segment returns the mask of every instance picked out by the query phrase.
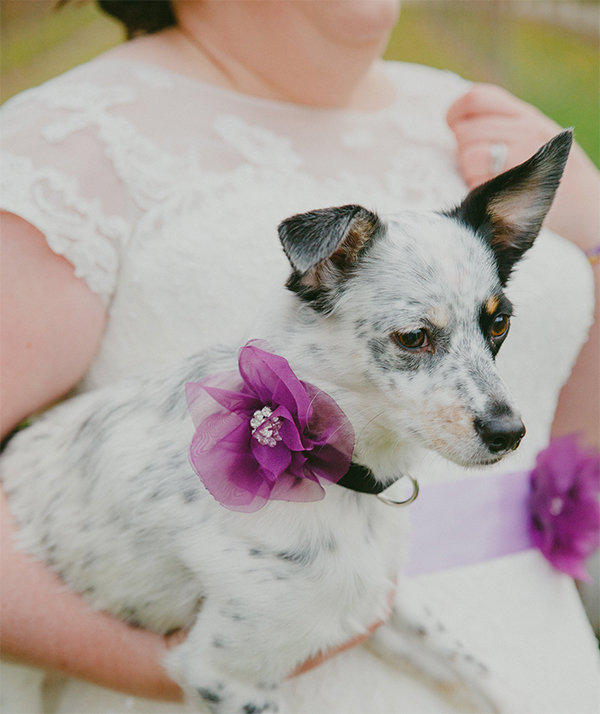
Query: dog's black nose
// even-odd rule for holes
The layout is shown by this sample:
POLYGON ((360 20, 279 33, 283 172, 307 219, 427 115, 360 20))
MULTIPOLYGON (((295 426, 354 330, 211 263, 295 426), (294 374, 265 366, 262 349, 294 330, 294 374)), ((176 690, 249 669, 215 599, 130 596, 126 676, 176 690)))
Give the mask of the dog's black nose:
POLYGON ((486 420, 478 419, 474 419, 474 425, 477 432, 489 451, 495 454, 502 454, 516 449, 520 443, 525 434, 526 430, 524 425, 520 418, 512 414, 506 414, 492 417, 486 420))

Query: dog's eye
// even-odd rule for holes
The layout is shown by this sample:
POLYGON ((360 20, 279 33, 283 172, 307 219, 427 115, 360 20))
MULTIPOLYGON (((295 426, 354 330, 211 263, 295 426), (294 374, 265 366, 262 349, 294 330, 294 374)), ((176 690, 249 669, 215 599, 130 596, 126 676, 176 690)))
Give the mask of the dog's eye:
POLYGON ((490 328, 490 333, 492 337, 497 338, 504 336, 507 332, 510 324, 510 319, 508 315, 498 314, 493 319, 490 328))
POLYGON ((393 334, 393 339, 401 346, 407 349, 412 350, 420 349, 429 346, 427 332, 423 329, 417 330, 405 333, 401 333, 397 332, 393 334))

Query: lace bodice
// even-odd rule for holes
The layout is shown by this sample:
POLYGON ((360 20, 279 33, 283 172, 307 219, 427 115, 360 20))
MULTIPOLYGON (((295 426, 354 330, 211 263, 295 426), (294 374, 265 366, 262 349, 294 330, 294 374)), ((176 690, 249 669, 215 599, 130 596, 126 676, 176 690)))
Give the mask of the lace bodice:
POLYGON ((136 61, 99 58, 8 102, 3 109, 2 207, 25 218, 45 234, 51 247, 74 264, 77 273, 110 304, 110 320, 103 347, 85 383, 91 387, 164 364, 214 343, 240 339, 274 289, 283 283, 289 269, 275 232, 279 221, 294 213, 330 205, 357 203, 389 213, 405 206, 444 206, 457 201, 466 190, 454 167, 454 141, 443 117, 451 102, 466 90, 468 84, 453 74, 414 65, 389 63, 386 70, 396 89, 396 101, 389 109, 371 113, 306 108, 241 95, 136 61))

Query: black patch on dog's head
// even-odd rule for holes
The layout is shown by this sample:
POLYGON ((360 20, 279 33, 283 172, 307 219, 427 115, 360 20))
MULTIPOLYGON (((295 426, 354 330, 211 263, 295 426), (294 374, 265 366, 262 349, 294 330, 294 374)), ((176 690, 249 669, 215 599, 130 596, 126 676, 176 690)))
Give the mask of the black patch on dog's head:
POLYGON ((473 228, 490 245, 495 257, 501 284, 505 285, 515 265, 532 245, 550 208, 564 170, 573 139, 573 132, 569 129, 556 136, 527 161, 501 174, 472 190, 460 205, 446 214, 473 228))
POLYGON ((279 227, 279 234, 282 245, 293 269, 286 286, 316 310, 327 313, 332 307, 332 297, 335 291, 351 273, 359 258, 383 231, 384 227, 377 215, 358 205, 321 209, 293 216, 283 221, 279 227))

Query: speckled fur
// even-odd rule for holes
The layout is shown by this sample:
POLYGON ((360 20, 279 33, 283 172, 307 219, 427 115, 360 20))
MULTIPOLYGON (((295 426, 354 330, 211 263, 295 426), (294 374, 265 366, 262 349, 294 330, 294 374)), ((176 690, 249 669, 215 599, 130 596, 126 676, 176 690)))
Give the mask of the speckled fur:
MULTIPOLYGON (((329 485, 324 500, 316 503, 272 502, 254 515, 228 511, 213 500, 190 468, 187 454, 194 427, 186 409, 184 385, 209 373, 235 368, 237 347, 210 350, 161 372, 79 396, 51 410, 11 441, 0 462, 2 481, 20 528, 20 546, 43 560, 93 605, 135 624, 164 634, 182 627, 190 630, 186 640, 171 652, 165 665, 195 704, 217 714, 247 714, 280 711, 276 685, 309 657, 352 638, 386 615, 388 595, 403 562, 406 531, 404 512, 387 507, 375 497, 329 485)), ((368 466, 382 482, 394 482, 408 464, 414 447, 427 447, 463 465, 493 463, 507 451, 491 452, 476 429, 479 421, 517 412, 493 364, 499 343, 490 338, 485 308, 510 310, 502 289, 497 246, 460 214, 404 214, 383 219, 357 206, 318 212, 297 217, 281 224, 281 239, 295 272, 262 335, 277 353, 286 357, 300 378, 318 385, 337 400, 357 432, 355 460, 368 466), (392 335, 426 328, 432 347, 423 351, 402 349, 392 335), (305 236, 316 227, 329 233, 327 256, 305 236), (300 256, 288 229, 303 237, 300 256)), ((484 667, 471 662, 439 625, 412 624, 397 612, 373 644, 429 673, 433 680, 464 684, 468 706, 495 712, 503 707, 485 688, 484 667)), ((540 207, 536 165, 529 170, 525 196, 511 184, 502 195, 515 191, 520 211, 526 199, 540 207)), ((548 207, 555 187, 542 192, 548 207)))

